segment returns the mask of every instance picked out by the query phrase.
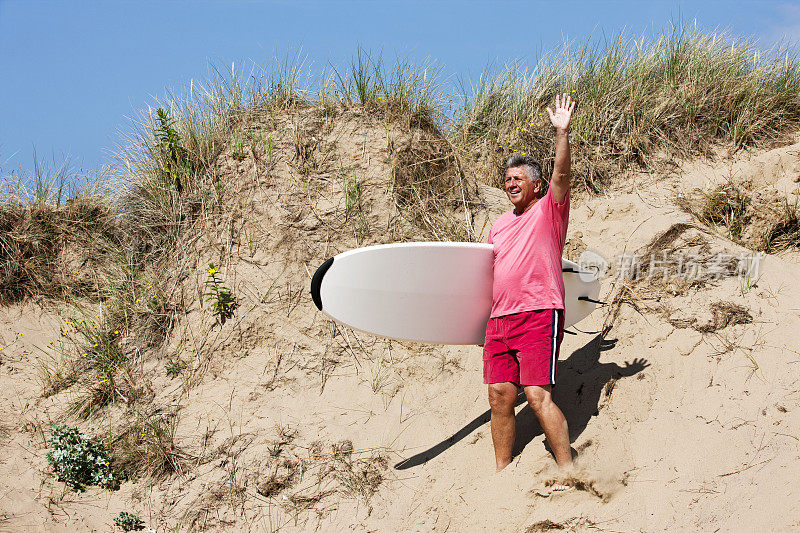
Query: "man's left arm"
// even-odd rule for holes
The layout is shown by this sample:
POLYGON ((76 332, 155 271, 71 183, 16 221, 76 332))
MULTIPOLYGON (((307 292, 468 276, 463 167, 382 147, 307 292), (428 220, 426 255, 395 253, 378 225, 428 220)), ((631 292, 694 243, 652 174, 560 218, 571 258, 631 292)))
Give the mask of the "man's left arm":
POLYGON ((556 145, 553 172, 549 186, 554 199, 557 203, 561 203, 569 192, 570 184, 571 156, 569 142, 569 127, 575 104, 566 92, 562 96, 556 95, 555 110, 547 109, 552 124, 555 129, 556 145))

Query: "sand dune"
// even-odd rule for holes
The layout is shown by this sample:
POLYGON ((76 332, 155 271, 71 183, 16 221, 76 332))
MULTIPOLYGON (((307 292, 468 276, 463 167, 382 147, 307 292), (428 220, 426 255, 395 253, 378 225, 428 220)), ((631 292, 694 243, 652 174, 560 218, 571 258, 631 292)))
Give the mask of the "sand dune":
MULTIPOLYGON (((92 436, 118 435, 125 422, 145 412, 174 425, 173 474, 126 480, 116 492, 91 486, 85 493, 70 492, 53 479, 45 457, 49 424, 64 420, 64 408, 80 394, 80 381, 48 395, 44 369, 60 367, 58 351, 68 319, 104 313, 102 308, 29 301, 0 308, 0 531, 111 530, 111 518, 123 510, 136 513, 154 530, 379 531, 529 531, 789 530, 800 527, 796 465, 800 455, 800 283, 800 262, 794 251, 764 255, 758 275, 741 275, 737 261, 754 254, 686 210, 684 200, 734 179, 749 179, 751 190, 797 199, 800 144, 688 163, 660 174, 630 173, 601 195, 579 194, 574 200, 565 255, 576 260, 588 249, 609 260, 601 294, 608 304, 577 325, 562 346, 556 397, 568 420, 577 466, 569 473, 557 472, 534 416, 520 399, 515 461, 503 472, 494 472, 485 386, 481 382, 480 347, 427 346, 381 339, 336 326, 315 309, 308 292, 309 273, 326 258, 354 246, 438 237, 424 223, 408 224, 391 186, 399 154, 445 150, 444 140, 421 128, 408 133, 356 114, 329 120, 311 110, 283 117, 271 132, 276 154, 268 169, 252 158, 223 153, 218 168, 230 180, 223 215, 200 224, 186 276, 174 277, 174 293, 185 305, 164 345, 137 359, 143 382, 141 408, 117 399, 78 426, 92 436), (221 325, 202 298, 204 269, 213 260, 239 302, 234 317, 221 325), (636 279, 626 279, 619 258, 665 252, 672 263, 657 272, 651 264, 636 279), (695 255, 706 269, 721 254, 732 262, 690 278, 678 275, 677 255, 695 255), (297 161, 292 135, 299 130, 314 141, 315 161, 297 161), (571 493, 545 498, 547 485, 566 479, 577 487, 571 493), (358 206, 347 202, 348 179, 361 190, 358 206), (164 368, 177 360, 184 366, 172 376, 164 368)), ((510 207, 503 194, 446 165, 443 175, 459 194, 441 200, 440 226, 469 217, 476 240, 484 240, 491 220, 510 207)))

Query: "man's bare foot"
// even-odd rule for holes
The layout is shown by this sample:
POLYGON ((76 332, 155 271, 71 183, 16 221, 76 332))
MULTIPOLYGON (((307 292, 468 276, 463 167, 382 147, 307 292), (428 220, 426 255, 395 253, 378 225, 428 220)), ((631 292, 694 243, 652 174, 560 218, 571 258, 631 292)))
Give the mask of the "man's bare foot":
POLYGON ((575 487, 571 485, 558 484, 554 484, 549 487, 548 492, 550 496, 558 494, 562 494, 571 491, 575 489, 575 487))
POLYGON ((553 485, 547 486, 542 487, 533 491, 535 495, 545 498, 571 492, 576 489, 574 486, 560 483, 554 483, 553 485))
POLYGON ((495 464, 497 465, 497 470, 498 472, 502 470, 510 464, 511 464, 511 461, 499 461, 495 464))

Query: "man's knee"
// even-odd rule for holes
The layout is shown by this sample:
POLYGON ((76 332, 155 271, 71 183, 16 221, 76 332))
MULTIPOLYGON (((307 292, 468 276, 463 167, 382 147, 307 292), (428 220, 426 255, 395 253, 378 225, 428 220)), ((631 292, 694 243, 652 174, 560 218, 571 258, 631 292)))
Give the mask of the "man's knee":
POLYGON ((504 411, 513 410, 516 401, 517 393, 517 387, 513 384, 509 382, 497 383, 489 384, 488 389, 489 404, 492 410, 499 410, 504 411))
POLYGON ((552 402, 551 391, 551 386, 547 385, 548 386, 529 386, 525 388, 525 392, 527 400, 531 408, 535 413, 539 413, 545 407, 552 402))

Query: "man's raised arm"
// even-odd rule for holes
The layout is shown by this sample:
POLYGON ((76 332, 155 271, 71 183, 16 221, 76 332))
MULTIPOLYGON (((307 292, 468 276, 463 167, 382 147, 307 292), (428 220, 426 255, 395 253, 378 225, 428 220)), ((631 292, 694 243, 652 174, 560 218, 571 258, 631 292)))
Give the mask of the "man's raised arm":
POLYGON ((571 159, 569 143, 569 125, 575 104, 567 93, 556 97, 555 110, 547 109, 552 124, 555 129, 556 139, 555 157, 552 177, 549 185, 556 203, 562 203, 570 187, 570 177, 571 159))

